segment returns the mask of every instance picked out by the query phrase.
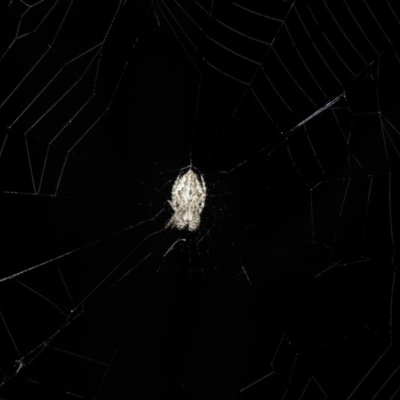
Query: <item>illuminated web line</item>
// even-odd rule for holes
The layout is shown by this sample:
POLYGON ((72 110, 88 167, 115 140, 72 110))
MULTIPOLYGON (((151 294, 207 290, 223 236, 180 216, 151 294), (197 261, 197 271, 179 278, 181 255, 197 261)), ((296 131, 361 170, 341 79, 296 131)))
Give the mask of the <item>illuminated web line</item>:
MULTIPOLYGON (((261 384, 266 384, 281 374, 280 373, 279 368, 274 365, 279 357, 283 347, 285 344, 291 348, 292 346, 286 335, 283 335, 275 351, 271 361, 269 364, 270 370, 269 372, 243 387, 236 392, 225 398, 225 400, 234 398, 246 392, 250 393, 261 384)), ((297 352, 292 355, 292 358, 290 372, 289 376, 282 389, 283 389, 281 400, 283 400, 288 393, 292 392, 292 382, 298 368, 299 360, 301 355, 297 352)), ((298 393, 299 399, 307 399, 307 393, 310 389, 311 385, 315 385, 319 393, 323 396, 322 399, 328 398, 328 396, 319 382, 314 375, 310 375, 307 381, 298 393)))
MULTIPOLYGON (((325 173, 306 127, 307 123, 326 110, 331 110, 337 123, 338 128, 348 147, 351 135, 347 138, 341 128, 335 112, 332 106, 342 98, 346 98, 346 89, 340 95, 330 100, 328 95, 322 88, 302 54, 296 45, 294 48, 306 69, 318 88, 328 100, 326 104, 319 108, 287 132, 283 134, 284 138, 280 140, 278 146, 273 146, 272 152, 270 144, 255 155, 268 150, 268 156, 281 144, 286 144, 292 164, 310 191, 310 196, 312 228, 312 236, 315 240, 314 219, 313 192, 323 181, 317 183, 313 186, 304 178, 291 153, 287 140, 299 127, 304 127, 307 137, 315 158, 323 175, 325 173)), ((341 64, 346 68, 353 80, 379 59, 386 49, 378 51, 367 34, 365 29, 356 17, 346 1, 344 3, 350 15, 356 23, 364 38, 376 55, 374 61, 368 60, 360 53, 350 37, 346 33, 335 15, 324 0, 324 5, 344 39, 351 47, 364 65, 360 72, 355 73, 325 32, 323 32, 323 37, 326 43, 334 53, 341 64)), ((369 188, 366 202, 364 222, 362 255, 359 260, 349 263, 339 260, 318 274, 317 277, 333 268, 370 261, 365 255, 365 245, 368 211, 370 205, 373 181, 375 174, 370 172, 368 173, 355 154, 349 154, 365 173, 365 178, 369 180, 369 188)), ((395 243, 393 231, 393 223, 391 197, 392 173, 388 170, 389 181, 388 185, 389 195, 389 220, 393 253, 391 264, 393 272, 390 306, 390 337, 392 342, 393 318, 393 303, 396 269, 394 264, 395 254, 395 243)), ((296 5, 294 7, 295 13, 310 41, 312 46, 334 80, 344 89, 346 85, 339 78, 336 72, 331 68, 323 55, 322 51, 313 39, 296 5)), ((353 180, 350 175, 350 157, 348 163, 349 176, 345 179, 347 183, 343 195, 339 213, 339 222, 343 217, 343 213, 346 202, 347 195, 353 180)), ((311 103, 316 107, 316 105, 286 67, 274 47, 273 52, 294 83, 311 103)), ((387 40, 389 48, 393 49, 397 58, 399 56, 394 48, 394 44, 369 6, 363 2, 387 40)), ((388 159, 387 145, 385 138, 389 139, 394 150, 399 156, 399 151, 392 140, 387 127, 381 124, 383 142, 387 161, 388 159)), ((262 66, 260 69, 275 92, 292 114, 293 110, 289 105, 274 84, 262 66)), ((271 121, 277 126, 273 118, 256 93, 256 89, 252 87, 251 91, 262 109, 271 121)), ((381 121, 385 120, 398 135, 399 131, 388 121, 386 115, 379 110, 377 114, 381 121)), ((349 399, 374 369, 380 359, 380 357, 350 395, 349 399)), ((383 384, 374 397, 378 395, 399 368, 398 365, 395 370, 383 384)), ((295 45, 295 41, 288 24, 284 23, 285 29, 291 41, 295 45)), ((228 174, 251 160, 250 159, 248 158, 224 173, 228 174)), ((334 235, 333 242, 329 247, 335 249, 338 230, 336 227, 334 235)), ((387 4, 399 23, 399 19, 388 1, 387 4)), ((268 16, 246 9, 248 11, 259 16, 268 18, 268 16)), ((310 382, 309 380, 301 396, 303 397, 310 382)), ((270 376, 268 373, 256 383, 270 376)), ((236 113, 237 107, 232 114, 232 120, 236 113)), ((245 390, 253 385, 251 384, 242 390, 245 390)), ((387 348, 381 357, 386 354, 387 348)), ((222 70, 216 69, 226 75, 222 70)), ((320 24, 320 29, 324 31, 320 24)))
MULTIPOLYGON (((165 231, 165 227, 148 235, 143 239, 115 266, 111 269, 109 273, 98 282, 93 289, 80 300, 72 309, 64 311, 57 304, 26 285, 22 284, 26 289, 45 300, 49 302, 54 306, 66 317, 62 325, 56 331, 27 353, 22 356, 16 342, 2 314, 0 315, 9 337, 18 355, 19 364, 10 372, 5 374, 4 378, 0 383, 0 387, 13 378, 18 375, 21 369, 34 361, 43 351, 47 349, 56 337, 68 326, 87 311, 99 298, 112 289, 120 282, 124 279, 150 256, 155 250, 148 251, 144 257, 132 266, 120 277, 116 281, 110 283, 110 279, 116 274, 132 255, 136 253, 149 239, 158 234, 165 231), (102 294, 93 299, 94 294, 99 292, 108 282, 110 284, 102 294)), ((1 282, 12 280, 21 275, 43 266, 54 262, 61 258, 66 257, 83 249, 92 246, 112 237, 116 236, 129 230, 132 226, 95 241, 45 262, 32 267, 28 269, 1 279, 1 282)), ((91 360, 86 357, 75 355, 70 352, 70 354, 80 358, 85 358, 98 364, 108 366, 108 364, 97 360, 91 360)), ((154 220, 161 213, 159 213, 150 220, 154 220)), ((164 236, 158 246, 167 238, 164 236)), ((147 221, 142 221, 138 226, 147 221)), ((67 352, 61 349, 55 349, 61 351, 67 352)))
MULTIPOLYGON (((96 89, 101 62, 101 58, 103 49, 117 16, 120 12, 122 1, 118 3, 116 10, 109 25, 102 42, 86 50, 69 61, 65 61, 54 49, 54 44, 61 30, 71 8, 73 2, 71 1, 51 42, 47 44, 46 49, 43 54, 39 57, 24 77, 3 101, 0 105, 0 109, 12 98, 21 86, 41 64, 47 55, 51 52, 62 62, 62 66, 46 83, 34 97, 8 126, 8 131, 4 137, 0 152, 0 158, 4 150, 9 135, 12 128, 35 103, 40 100, 42 94, 48 90, 55 81, 61 77, 64 71, 71 72, 70 66, 89 55, 90 58, 83 73, 77 76, 74 83, 54 101, 52 105, 41 115, 36 120, 23 134, 25 139, 25 144, 34 194, 39 194, 41 190, 50 153, 50 149, 54 146, 54 143, 60 136, 86 108, 95 97, 101 104, 101 100, 96 97, 96 89), (31 157, 31 152, 28 141, 28 134, 54 109, 58 106, 63 99, 73 92, 73 90, 85 80, 91 67, 98 61, 94 72, 94 79, 90 96, 84 100, 76 112, 72 114, 63 127, 57 132, 47 145, 47 149, 39 181, 39 183, 35 182, 31 157)), ((100 113, 98 117, 68 149, 63 149, 66 153, 57 184, 53 195, 57 195, 60 185, 69 157, 80 143, 100 121, 109 110, 120 86, 125 73, 129 60, 127 60, 123 67, 117 83, 111 96, 107 104, 104 105, 104 110, 100 113)), ((49 15, 59 2, 57 1, 37 25, 29 32, 22 36, 28 35, 33 33, 46 43, 47 43, 37 32, 38 28, 49 15)), ((19 34, 20 25, 19 23, 15 38, 2 58, 3 58, 9 50, 21 37, 19 34)), ((20 18, 20 24, 26 14, 25 12, 20 18)), ((137 40, 137 38, 132 47, 134 50, 137 40)), ((28 12, 32 7, 25 11, 28 12)))
MULTIPOLYGON (((300 122, 293 128, 291 128, 289 132, 311 119, 326 109, 335 104, 339 97, 345 96, 346 91, 343 91, 345 83, 340 80, 335 72, 329 65, 322 53, 323 53, 319 46, 314 40, 305 23, 295 2, 293 4, 294 15, 297 17, 309 40, 308 46, 311 45, 327 70, 342 89, 342 94, 333 98, 324 91, 323 91, 320 83, 315 76, 308 62, 301 52, 299 47, 295 42, 294 36, 291 32, 289 16, 293 14, 288 14, 283 21, 284 32, 286 32, 300 61, 320 92, 324 95, 328 102, 300 122)), ((259 70, 288 109, 293 113, 293 109, 284 98, 277 87, 272 83, 279 80, 274 77, 270 77, 264 66, 267 54, 271 54, 276 57, 278 61, 293 83, 311 104, 313 107, 317 107, 316 103, 307 93, 300 83, 294 76, 287 65, 280 56, 276 44, 276 38, 283 33, 279 29, 271 46, 272 52, 268 49, 265 56, 262 60, 259 70)), ((385 47, 379 54, 374 46, 372 47, 376 55, 375 59, 366 61, 357 49, 338 21, 337 18, 328 6, 326 2, 323 2, 332 19, 338 28, 345 41, 350 44, 355 53, 363 63, 361 67, 361 71, 356 73, 352 72, 350 68, 352 80, 361 75, 370 64, 378 59, 385 50, 385 47)), ((324 39, 336 56, 339 62, 348 67, 346 60, 340 54, 339 50, 335 47, 327 34, 324 34, 324 39)), ((232 113, 231 118, 219 139, 213 151, 217 148, 234 117, 238 108, 243 100, 244 95, 232 113)), ((262 106, 262 100, 256 95, 257 87, 253 87, 251 82, 241 82, 251 87, 251 91, 262 106)), ((385 33, 389 48, 393 48, 393 43, 389 36, 385 33)), ((269 119, 277 126, 272 115, 269 113, 269 119)), ((358 27, 365 34, 365 30, 359 22, 358 27)), ((375 19, 376 24, 384 31, 376 17, 375 19)), ((371 43, 370 39, 365 35, 366 40, 368 44, 371 43)), ((351 17, 355 18, 354 13, 351 13, 351 17)), ((398 21, 393 9, 391 9, 397 20, 398 21)), ((247 94, 247 89, 243 92, 247 94)), ((218 70, 222 71, 219 66, 218 70)), ((351 12, 351 8, 347 9, 351 12)), ((294 64, 293 68, 297 67, 294 64)), ((226 74, 223 70, 222 73, 226 74)))

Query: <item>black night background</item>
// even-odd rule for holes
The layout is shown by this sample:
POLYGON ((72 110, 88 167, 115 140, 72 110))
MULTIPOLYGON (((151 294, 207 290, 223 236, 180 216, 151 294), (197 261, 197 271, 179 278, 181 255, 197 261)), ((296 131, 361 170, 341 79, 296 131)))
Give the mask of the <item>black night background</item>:
POLYGON ((0 298, 0 399, 286 399, 394 400, 400 393, 398 258, 400 123, 400 9, 396 1, 213 1, 84 1, 4 1, 0 2, 0 194, 1 209, 0 298), (193 232, 164 228, 173 212, 168 202, 175 179, 190 168, 204 177, 208 194, 199 229, 193 232))

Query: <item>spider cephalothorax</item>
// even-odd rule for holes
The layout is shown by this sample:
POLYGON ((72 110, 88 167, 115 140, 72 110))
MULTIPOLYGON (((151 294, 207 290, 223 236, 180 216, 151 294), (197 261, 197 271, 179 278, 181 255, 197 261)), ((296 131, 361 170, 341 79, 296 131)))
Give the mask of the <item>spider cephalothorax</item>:
POLYGON ((169 203, 174 210, 174 214, 167 224, 167 227, 171 226, 180 230, 181 230, 187 227, 191 232, 197 229, 200 223, 200 216, 205 204, 206 192, 206 186, 203 178, 200 174, 200 180, 196 173, 190 169, 184 174, 179 175, 174 184, 172 190, 172 197, 169 203))

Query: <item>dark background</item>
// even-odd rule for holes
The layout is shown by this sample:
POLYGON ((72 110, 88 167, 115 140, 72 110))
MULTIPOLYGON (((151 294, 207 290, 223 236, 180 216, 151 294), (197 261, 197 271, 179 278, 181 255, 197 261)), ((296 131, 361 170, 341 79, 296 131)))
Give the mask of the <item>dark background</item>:
POLYGON ((28 9, 27 3, 3 1, 1 5, 0 118, 3 149, 0 157, 1 221, 0 334, 1 399, 111 398, 242 399, 393 399, 399 389, 398 310, 397 247, 399 144, 399 11, 395 3, 355 2, 350 5, 345 2, 277 1, 264 4, 227 2, 108 2, 42 2, 28 9), (198 232, 163 230, 172 213, 168 201, 174 180, 190 164, 205 177, 208 195, 198 232))

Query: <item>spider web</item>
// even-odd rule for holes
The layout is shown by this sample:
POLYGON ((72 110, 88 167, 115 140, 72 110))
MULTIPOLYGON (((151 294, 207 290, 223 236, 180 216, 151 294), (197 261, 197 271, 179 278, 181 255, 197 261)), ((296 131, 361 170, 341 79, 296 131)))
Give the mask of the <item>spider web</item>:
POLYGON ((238 398, 259 399, 394 399, 399 392, 400 361, 397 340, 398 283, 396 279, 400 126, 398 112, 400 11, 395 1, 276 1, 265 4, 254 1, 213 1, 89 2, 45 1, 1 1, 0 90, 0 189, 3 204, 0 309, 0 394, 2 399, 49 398, 120 399, 131 395, 139 398, 214 399, 238 398), (173 212, 168 204, 173 184, 181 170, 190 167, 204 176, 208 193, 200 227, 195 233, 164 229, 173 212))

